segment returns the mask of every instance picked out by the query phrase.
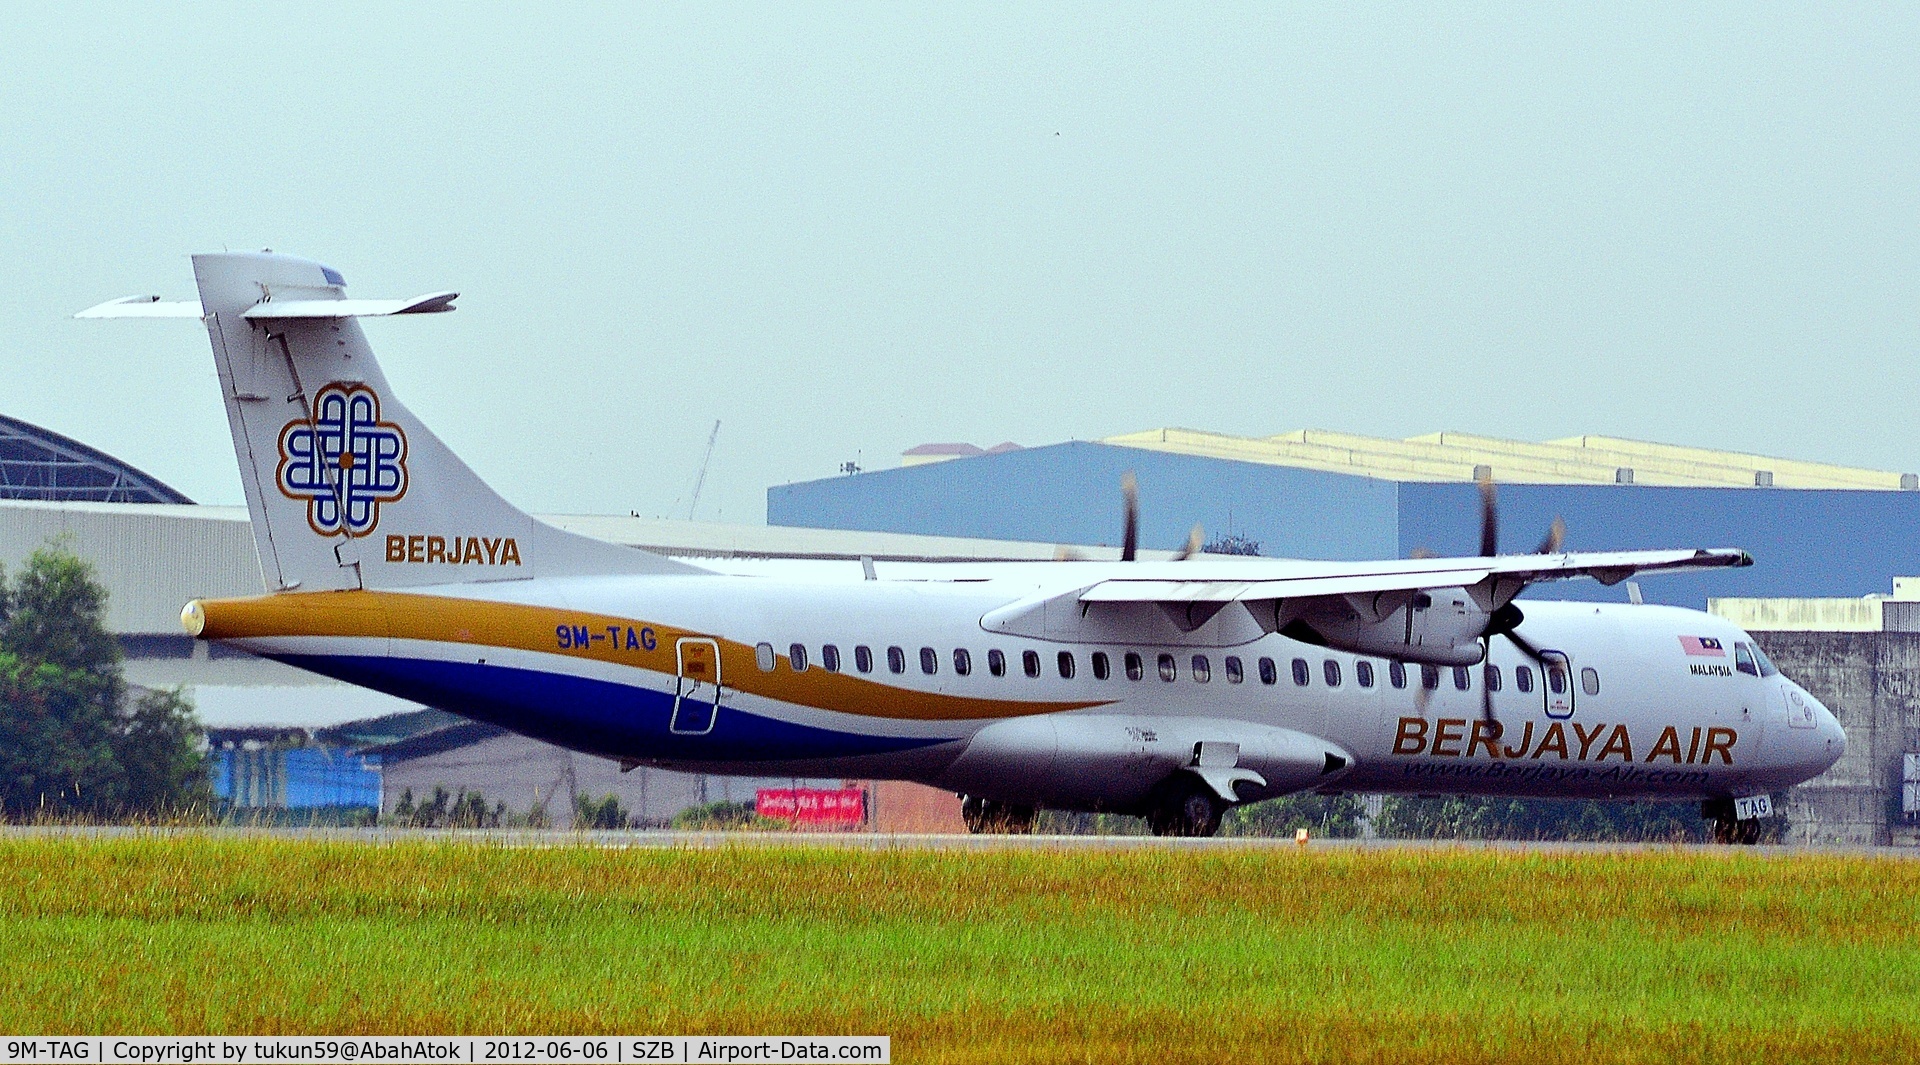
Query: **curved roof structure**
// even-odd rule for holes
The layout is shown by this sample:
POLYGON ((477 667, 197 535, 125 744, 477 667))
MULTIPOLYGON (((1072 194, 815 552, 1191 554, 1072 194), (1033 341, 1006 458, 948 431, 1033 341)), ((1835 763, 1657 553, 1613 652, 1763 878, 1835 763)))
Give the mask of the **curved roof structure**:
POLYGON ((191 500, 165 483, 109 455, 64 436, 26 422, 0 415, 0 499, 129 503, 190 504, 191 500))
POLYGON ((1920 475, 1588 435, 1538 443, 1454 432, 1441 432, 1399 440, 1308 428, 1261 439, 1186 429, 1164 428, 1106 438, 1102 443, 1186 455, 1290 467, 1404 482, 1473 481, 1482 471, 1501 483, 1556 484, 1630 484, 1705 487, 1738 487, 1904 491, 1920 490, 1920 475))

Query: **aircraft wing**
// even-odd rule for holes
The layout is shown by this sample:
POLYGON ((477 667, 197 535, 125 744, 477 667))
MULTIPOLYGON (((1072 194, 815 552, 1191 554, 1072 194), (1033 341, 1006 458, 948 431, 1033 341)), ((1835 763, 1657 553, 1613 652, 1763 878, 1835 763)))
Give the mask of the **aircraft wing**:
POLYGON ((1195 573, 1191 579, 1179 576, 1179 568, 1192 563, 1137 564, 1144 570, 1140 577, 1107 578, 1082 590, 1077 599, 1084 603, 1219 603, 1293 599, 1485 585, 1497 588, 1496 599, 1502 603, 1527 585, 1544 581, 1588 577, 1610 586, 1637 574, 1751 566, 1751 556, 1737 548, 1686 550, 1597 552, 1435 559, 1386 560, 1350 563, 1317 563, 1297 574, 1248 574, 1248 579, 1224 579, 1220 573, 1195 573))

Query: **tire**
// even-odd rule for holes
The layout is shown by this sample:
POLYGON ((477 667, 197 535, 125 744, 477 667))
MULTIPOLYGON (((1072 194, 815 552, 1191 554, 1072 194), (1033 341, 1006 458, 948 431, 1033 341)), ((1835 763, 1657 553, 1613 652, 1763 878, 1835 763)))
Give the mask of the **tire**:
POLYGON ((1030 834, 1033 830, 1038 811, 1034 806, 1014 804, 968 796, 962 799, 962 818, 971 834, 1030 834))
POLYGON ((1147 818, 1150 828, 1155 835, 1166 837, 1210 837, 1217 833, 1226 805, 1199 781, 1186 779, 1186 774, 1180 774, 1164 788, 1162 796, 1148 811, 1147 818))
POLYGON ((969 833, 978 834, 986 831, 985 801, 977 797, 963 795, 961 809, 963 821, 969 833))

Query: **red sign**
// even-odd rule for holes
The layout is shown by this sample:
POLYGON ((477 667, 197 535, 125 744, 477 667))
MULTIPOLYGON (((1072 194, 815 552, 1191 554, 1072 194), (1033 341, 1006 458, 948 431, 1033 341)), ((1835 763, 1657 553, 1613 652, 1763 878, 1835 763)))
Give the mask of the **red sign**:
POLYGON ((812 824, 860 824, 864 819, 864 790, 856 788, 830 790, 798 788, 794 789, 761 789, 756 792, 756 812, 760 817, 812 824))

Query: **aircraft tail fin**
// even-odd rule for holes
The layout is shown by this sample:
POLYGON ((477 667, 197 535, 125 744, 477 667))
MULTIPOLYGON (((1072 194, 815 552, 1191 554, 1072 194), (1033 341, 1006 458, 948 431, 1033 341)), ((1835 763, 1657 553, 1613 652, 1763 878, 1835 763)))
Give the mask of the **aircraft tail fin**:
POLYGON ((169 304, 140 298, 115 301, 80 313, 82 317, 201 317, 209 333, 264 575, 276 590, 382 588, 594 574, 704 573, 671 559, 573 534, 537 521, 500 497, 392 394, 356 317, 450 312, 455 293, 441 292, 406 300, 347 299, 341 274, 317 262, 273 253, 224 253, 193 256, 200 303, 169 304))

